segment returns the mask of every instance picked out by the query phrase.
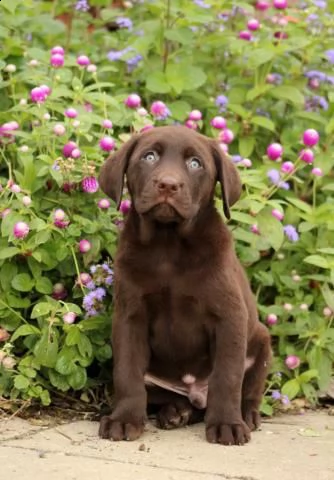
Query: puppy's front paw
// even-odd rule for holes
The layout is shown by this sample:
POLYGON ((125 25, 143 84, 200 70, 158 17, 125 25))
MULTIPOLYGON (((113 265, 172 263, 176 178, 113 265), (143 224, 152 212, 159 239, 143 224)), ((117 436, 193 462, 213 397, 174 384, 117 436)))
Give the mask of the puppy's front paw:
POLYGON ((244 401, 242 407, 242 413, 243 419, 251 431, 253 431, 259 429, 261 425, 261 417, 256 403, 255 405, 254 402, 250 401, 244 401))
POLYGON ((135 440, 139 438, 143 432, 144 428, 144 422, 138 422, 126 423, 116 419, 112 419, 112 415, 102 417, 100 421, 99 436, 104 439, 112 439, 115 441, 127 440, 130 441, 135 440))
POLYGON ((206 438, 209 443, 218 443, 224 445, 243 445, 251 440, 250 431, 247 425, 243 421, 239 421, 241 422, 233 423, 213 422, 206 425, 206 438))

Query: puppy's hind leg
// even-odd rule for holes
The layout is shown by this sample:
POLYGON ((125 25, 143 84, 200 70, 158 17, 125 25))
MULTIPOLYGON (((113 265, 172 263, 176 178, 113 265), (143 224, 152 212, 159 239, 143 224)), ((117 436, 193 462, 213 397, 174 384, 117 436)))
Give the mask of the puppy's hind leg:
POLYGON ((259 322, 248 349, 247 357, 254 361, 248 368, 245 373, 242 389, 242 415, 245 422, 252 431, 260 427, 261 421, 259 409, 271 359, 271 354, 270 335, 266 327, 259 322))
POLYGON ((188 425, 198 423, 203 421, 205 413, 205 409, 197 409, 191 404, 188 398, 179 394, 161 389, 157 387, 148 388, 148 405, 160 406, 156 415, 157 425, 159 428, 168 430, 182 427, 188 425))

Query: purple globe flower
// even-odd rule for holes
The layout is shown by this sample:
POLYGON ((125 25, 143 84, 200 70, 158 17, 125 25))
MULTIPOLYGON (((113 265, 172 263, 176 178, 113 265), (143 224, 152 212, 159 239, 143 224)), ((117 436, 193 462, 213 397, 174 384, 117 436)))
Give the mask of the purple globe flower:
POLYGON ((123 214, 124 215, 128 214, 131 208, 131 201, 127 199, 121 201, 119 209, 123 214))
POLYGON ((202 113, 198 110, 193 110, 189 113, 188 118, 189 120, 194 121, 200 121, 202 118, 202 113))
POLYGON ((247 24, 247 28, 251 31, 255 31, 259 29, 260 27, 260 22, 256 19, 250 19, 247 24))
POLYGON ((25 238, 28 234, 30 230, 28 224, 22 221, 15 223, 13 230, 13 233, 16 238, 21 239, 25 238))
POLYGON ((314 152, 310 149, 303 149, 300 153, 299 155, 302 161, 309 164, 313 163, 314 157, 314 152))
POLYGON ((231 144, 234 139, 234 135, 232 131, 232 130, 226 128, 219 133, 219 140, 224 143, 227 144, 231 144))
POLYGON ((66 130, 65 126, 61 124, 56 124, 53 129, 54 134, 58 136, 61 136, 65 134, 66 130))
POLYGON ((67 292, 64 285, 60 282, 53 285, 52 297, 57 300, 62 300, 67 297, 67 292))
POLYGON ((67 109, 66 109, 64 113, 64 115, 68 117, 69 118, 75 118, 79 115, 78 114, 77 110, 71 107, 67 109))
POLYGON ((110 206, 110 201, 108 199, 104 198, 98 201, 98 207, 102 209, 108 209, 110 206))
POLYGON ((277 315, 273 314, 275 313, 271 313, 267 315, 266 320, 267 324, 271 326, 276 324, 278 319, 277 315))
POLYGON ((76 159, 80 157, 81 156, 81 152, 78 148, 74 148, 71 153, 71 158, 76 159))
POLYGON ((265 0, 258 0, 255 5, 255 8, 258 10, 263 11, 267 10, 270 6, 269 2, 265 0))
POLYGON ((273 6, 277 9, 286 9, 288 6, 288 1, 286 0, 273 0, 273 6))
POLYGON ((87 286, 92 280, 91 276, 88 273, 84 272, 82 273, 80 273, 80 275, 77 281, 77 283, 81 283, 83 286, 87 286))
POLYGON ((113 125, 111 120, 108 119, 104 119, 102 123, 102 127, 106 129, 112 129, 113 125))
POLYGON ((89 60, 88 56, 84 55, 81 55, 77 57, 76 61, 79 66, 88 66, 90 64, 90 60, 89 60))
POLYGON ((52 54, 57 54, 64 55, 65 53, 64 49, 62 49, 64 48, 60 46, 56 46, 51 49, 51 54, 54 55, 52 54))
POLYGON ((170 112, 168 108, 163 101, 154 101, 151 106, 150 109, 151 114, 157 119, 155 120, 165 120, 170 114, 170 112))
POLYGON ((288 355, 285 360, 285 364, 289 369, 293 369, 298 368, 301 362, 299 357, 295 355, 288 355))
POLYGON ((188 128, 195 130, 199 127, 198 126, 197 122, 193 121, 194 120, 187 119, 185 123, 185 126, 188 128))
POLYGON ((86 253, 90 250, 92 246, 91 242, 85 239, 81 239, 79 243, 79 251, 82 253, 86 253))
POLYGON ((303 135, 303 142, 305 146, 311 147, 315 145, 319 142, 319 137, 320 139, 319 133, 314 129, 309 129, 305 131, 303 135))
POLYGON ((108 136, 104 136, 99 142, 100 148, 103 150, 108 152, 114 149, 115 145, 115 141, 110 137, 108 136))
POLYGON ((272 212, 272 216, 279 220, 279 221, 283 220, 284 216, 284 212, 283 214, 280 210, 276 209, 273 209, 272 212))
POLYGON ((323 172, 321 168, 315 167, 314 167, 311 172, 314 175, 320 177, 323 175, 323 172))
POLYGON ((72 151, 77 148, 77 144, 75 142, 71 141, 68 141, 64 146, 62 151, 64 156, 67 158, 71 157, 72 151))
POLYGON ((288 239, 293 242, 297 242, 299 239, 299 235, 296 229, 293 225, 287 225, 283 227, 283 229, 285 234, 288 239))
POLYGON ((62 67, 64 64, 64 56, 60 54, 53 54, 50 59, 50 63, 52 67, 58 68, 62 67))
POLYGON ((222 129, 226 128, 226 121, 223 117, 219 116, 215 116, 210 122, 212 127, 218 129, 222 129))
POLYGON ((252 35, 250 31, 246 30, 243 30, 239 32, 239 38, 243 40, 250 41, 252 39, 252 35))
POLYGON ((134 109, 138 108, 141 104, 141 100, 140 96, 134 93, 128 96, 125 101, 125 105, 130 108, 134 109))
POLYGON ((285 162, 284 162, 281 167, 281 171, 284 173, 290 174, 291 173, 294 171, 295 167, 293 163, 289 161, 285 162))
POLYGON ((46 101, 47 95, 45 91, 45 90, 40 87, 36 87, 31 90, 30 95, 31 100, 36 103, 42 103, 46 101))
POLYGON ((75 321, 77 314, 73 312, 68 312, 63 315, 63 321, 67 324, 73 324, 75 321))
POLYGON ((98 181, 95 177, 91 176, 90 177, 86 177, 82 180, 81 185, 84 192, 89 193, 94 193, 98 191, 99 187, 98 181))
POLYGON ((283 152, 283 148, 281 144, 277 143, 273 143, 269 145, 267 149, 267 153, 268 157, 272 160, 276 160, 282 156, 283 152))

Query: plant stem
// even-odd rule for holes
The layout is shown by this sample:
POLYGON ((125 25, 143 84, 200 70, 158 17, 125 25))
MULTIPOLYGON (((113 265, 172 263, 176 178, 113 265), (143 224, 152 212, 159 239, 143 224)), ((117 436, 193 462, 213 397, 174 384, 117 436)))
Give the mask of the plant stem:
MULTIPOLYGON (((162 67, 163 72, 165 72, 168 64, 169 50, 169 43, 168 39, 163 39, 164 46, 163 59, 163 69, 162 67)), ((162 32, 164 37, 164 31, 169 28, 170 24, 170 18, 171 0, 166 0, 166 23, 165 27, 162 32)))
POLYGON ((25 323, 28 324, 29 322, 25 320, 26 319, 22 316, 6 303, 2 300, 0 298, 0 303, 4 305, 7 308, 15 315, 21 320, 25 323))
MULTIPOLYGON (((72 255, 76 270, 78 279, 80 279, 80 272, 78 263, 77 259, 73 246, 71 245, 70 247, 72 255)), ((81 290, 83 294, 84 295, 85 295, 85 291, 82 285, 81 281, 77 282, 79 283, 81 290)))

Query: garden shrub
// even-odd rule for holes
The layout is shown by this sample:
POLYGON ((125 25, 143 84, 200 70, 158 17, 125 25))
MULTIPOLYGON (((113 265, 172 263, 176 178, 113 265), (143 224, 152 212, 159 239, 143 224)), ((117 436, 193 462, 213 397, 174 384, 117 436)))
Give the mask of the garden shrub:
POLYGON ((233 210, 229 224, 236 241, 236 250, 247 271, 258 301, 261 320, 267 323, 273 338, 274 360, 262 408, 269 415, 275 406, 302 395, 315 404, 319 390, 325 391, 331 378, 334 355, 334 244, 333 194, 334 82, 333 18, 324 0, 305 1, 243 2, 196 0, 125 2, 127 9, 110 8, 108 1, 89 1, 89 6, 95 8, 93 17, 86 1, 22 2, 1 2, 0 115, 0 227, 0 394, 11 399, 38 399, 44 405, 50 404, 54 392, 89 392, 107 379, 102 366, 112 357, 109 336, 112 318, 112 261, 117 245, 118 234, 130 205, 125 194, 120 213, 98 188, 97 173, 105 158, 134 132, 156 125, 180 123, 216 138, 237 165, 244 184, 244 194, 233 210))

